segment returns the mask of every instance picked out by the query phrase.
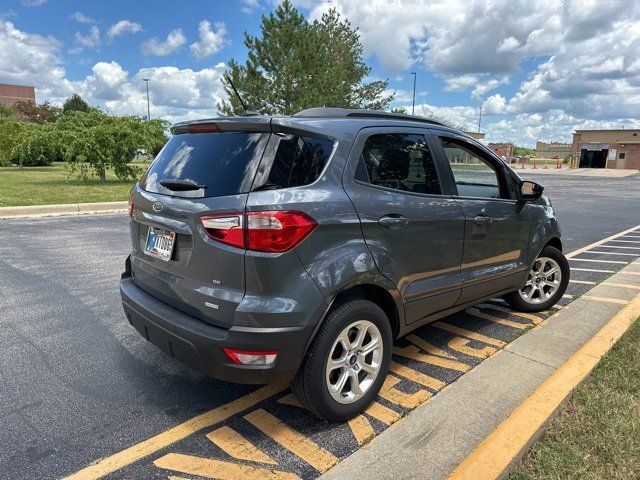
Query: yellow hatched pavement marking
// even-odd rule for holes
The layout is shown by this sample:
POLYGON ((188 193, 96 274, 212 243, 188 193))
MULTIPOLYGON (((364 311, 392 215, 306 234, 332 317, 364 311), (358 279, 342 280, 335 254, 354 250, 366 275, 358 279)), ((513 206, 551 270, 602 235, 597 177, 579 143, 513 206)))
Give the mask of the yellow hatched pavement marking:
POLYGON ((370 423, 367 418, 362 415, 358 415, 358 416, 348 421, 348 424, 359 446, 363 445, 372 439, 376 435, 370 423))
POLYGON ((498 350, 494 348, 489 346, 479 349, 468 346, 470 340, 466 339, 462 337, 453 337, 448 343, 449 348, 460 352, 467 355, 477 358, 486 358, 490 356, 498 350))
POLYGON ((439 321, 432 324, 434 326, 443 330, 475 340, 492 345, 499 347, 503 347, 508 343, 501 340, 486 336, 482 334, 468 330, 439 321))
POLYGON ((301 404, 295 395, 291 393, 291 394, 286 395, 279 399, 278 403, 284 404, 296 407, 303 408, 301 404))
POLYGON ((622 237, 632 232, 635 232, 640 226, 640 225, 633 227, 603 239, 586 246, 578 249, 566 255, 567 258, 572 258, 579 254, 587 251, 593 248, 608 242, 609 241, 622 237))
POLYGON ((615 270, 607 270, 597 269, 581 268, 573 267, 572 266, 571 271, 591 272, 598 273, 615 273, 615 270))
POLYGON ((96 479, 118 470, 185 438, 198 431, 212 426, 227 419, 232 416, 255 405, 260 402, 278 393, 284 391, 287 387, 280 385, 268 385, 219 407, 204 413, 117 453, 96 462, 71 475, 67 479, 79 480, 96 479))
POLYGON ((620 299, 614 298, 595 296, 587 295, 582 295, 579 299, 584 299, 592 301, 598 301, 602 302, 618 304, 625 305, 629 302, 628 301, 620 299))
POLYGON ((599 263, 607 263, 618 264, 622 264, 626 265, 628 262, 613 260, 594 259, 574 258, 569 258, 569 260, 586 262, 599 263))
POLYGON ((299 480, 299 477, 293 473, 243 465, 211 459, 188 455, 174 453, 170 453, 154 461, 154 465, 160 468, 197 476, 219 480, 299 480))
POLYGON ((427 353, 445 358, 455 359, 454 356, 441 349, 426 341, 414 334, 407 335, 405 338, 418 347, 422 350, 427 352, 427 353))
POLYGON ((445 382, 412 369, 399 363, 392 361, 389 368, 391 372, 393 372, 414 382, 437 391, 441 389, 445 386, 445 382))
POLYGON ((602 286, 603 285, 607 286, 611 286, 623 288, 636 289, 640 290, 640 286, 638 285, 620 283, 608 282, 603 282, 602 286))
POLYGON ((590 285, 594 285, 597 283, 593 281, 589 281, 575 280, 571 279, 570 278, 569 283, 580 284, 590 285))
POLYGON ((364 412, 389 426, 401 418, 401 415, 393 410, 377 402, 373 402, 364 412))
POLYGON ((208 439, 228 454, 233 457, 238 459, 251 461, 260 463, 277 464, 273 459, 255 446, 241 435, 228 426, 224 426, 206 435, 208 439))
POLYGON ((530 324, 521 323, 505 319, 495 316, 487 314, 482 312, 476 308, 472 307, 465 310, 468 314, 479 318, 506 326, 522 330, 530 327, 530 324))
POLYGON ((387 376, 379 394, 381 397, 393 403, 408 409, 412 409, 423 403, 432 396, 427 390, 419 390, 412 394, 409 394, 396 389, 395 387, 401 380, 393 376, 387 376))
POLYGON ((322 474, 338 462, 338 460, 335 456, 293 429, 276 417, 262 409, 258 409, 245 415, 244 418, 272 439, 302 459, 322 474))
POLYGON ((394 347, 393 352, 394 354, 429 364, 434 365, 453 370, 464 372, 468 371, 472 367, 456 360, 448 359, 433 355, 421 353, 416 345, 410 345, 406 347, 394 347))
POLYGON ((484 303, 482 304, 476 305, 476 307, 486 309, 490 309, 498 311, 522 318, 527 319, 531 321, 536 325, 541 324, 545 324, 546 320, 539 316, 531 313, 523 312, 517 312, 507 308, 497 305, 484 303))

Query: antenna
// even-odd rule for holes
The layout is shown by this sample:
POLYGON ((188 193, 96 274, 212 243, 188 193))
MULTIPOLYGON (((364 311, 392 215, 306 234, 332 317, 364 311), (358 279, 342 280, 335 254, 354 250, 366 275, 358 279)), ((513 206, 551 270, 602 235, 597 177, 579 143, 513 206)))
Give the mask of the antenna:
POLYGON ((229 75, 225 75, 228 82, 231 86, 234 92, 246 113, 248 111, 248 109, 240 95, 233 83, 229 75))

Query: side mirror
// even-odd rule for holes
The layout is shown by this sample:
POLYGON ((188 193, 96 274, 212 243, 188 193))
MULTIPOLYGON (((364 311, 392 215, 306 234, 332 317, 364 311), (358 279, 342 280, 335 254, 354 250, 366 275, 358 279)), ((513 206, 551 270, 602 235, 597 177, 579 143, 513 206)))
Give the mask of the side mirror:
POLYGON ((541 197, 544 190, 543 186, 531 181, 522 181, 519 186, 519 200, 522 202, 530 202, 538 200, 541 197))

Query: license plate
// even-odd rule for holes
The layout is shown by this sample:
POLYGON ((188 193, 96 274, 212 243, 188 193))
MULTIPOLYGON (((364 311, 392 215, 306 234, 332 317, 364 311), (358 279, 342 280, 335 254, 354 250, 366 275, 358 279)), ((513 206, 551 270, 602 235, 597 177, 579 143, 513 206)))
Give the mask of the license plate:
POLYGON ((165 261, 169 261, 171 259, 175 238, 175 232, 165 230, 151 227, 149 229, 145 247, 145 253, 152 256, 159 258, 165 261))

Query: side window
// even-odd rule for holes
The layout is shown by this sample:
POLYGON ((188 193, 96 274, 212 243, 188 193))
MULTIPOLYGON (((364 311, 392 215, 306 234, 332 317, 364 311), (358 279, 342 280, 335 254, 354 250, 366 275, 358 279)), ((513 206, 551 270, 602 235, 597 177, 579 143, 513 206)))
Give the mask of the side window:
POLYGON ((331 154, 333 147, 333 142, 323 139, 293 135, 285 135, 280 137, 278 144, 266 182, 262 185, 253 188, 255 190, 276 189, 308 185, 316 181, 322 172, 331 154))
POLYGON ((493 164, 475 151, 473 147, 460 140, 441 137, 440 139, 453 174, 459 196, 487 198, 508 198, 508 193, 505 186, 500 183, 500 175, 493 164))
POLYGON ((441 194, 440 185, 433 157, 426 143, 424 135, 408 134, 375 134, 368 137, 363 148, 356 173, 356 179, 365 182, 391 189, 426 194, 441 194))

